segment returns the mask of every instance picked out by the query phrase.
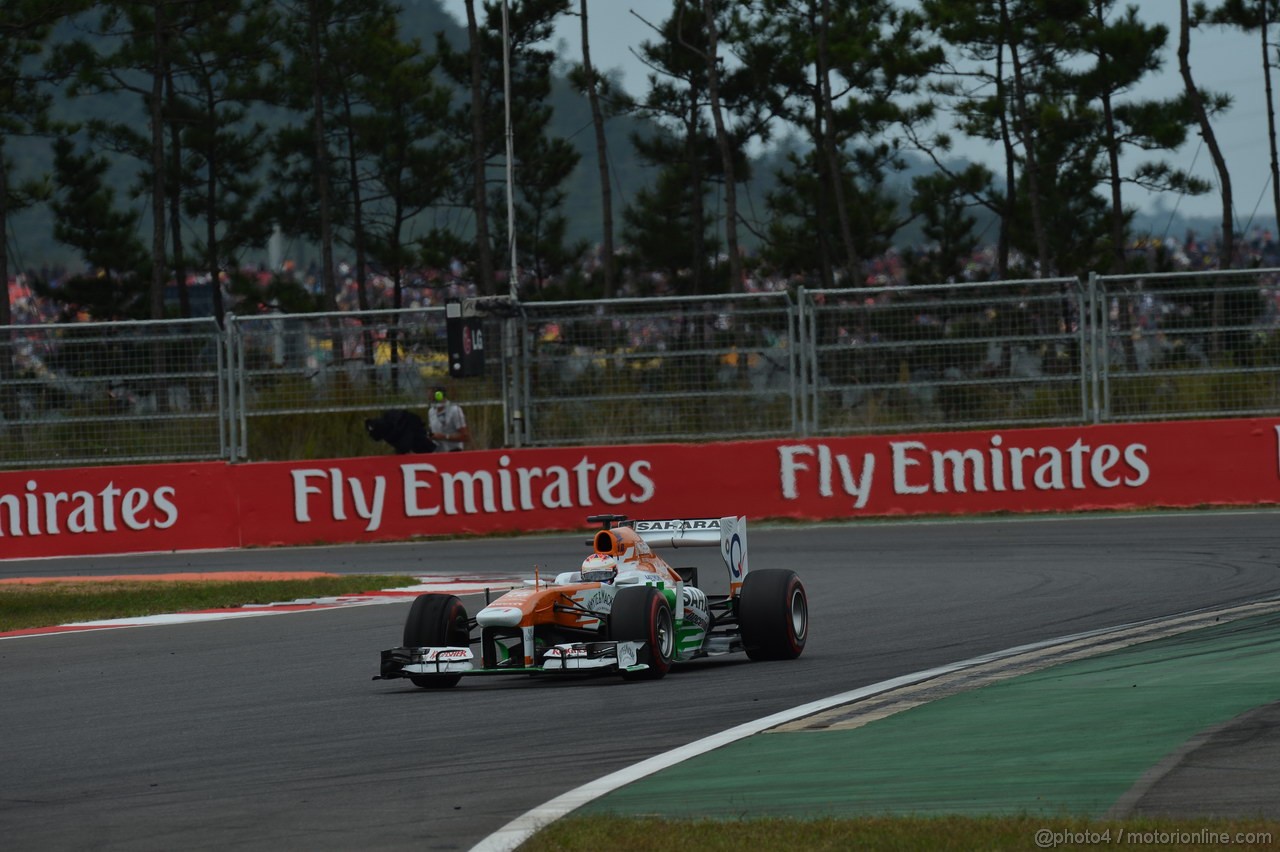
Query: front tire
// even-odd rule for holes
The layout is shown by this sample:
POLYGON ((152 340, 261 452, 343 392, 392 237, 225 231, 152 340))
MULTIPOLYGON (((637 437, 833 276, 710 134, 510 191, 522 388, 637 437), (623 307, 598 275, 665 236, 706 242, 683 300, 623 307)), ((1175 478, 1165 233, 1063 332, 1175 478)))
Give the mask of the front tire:
MULTIPOLYGON (((468 647, 470 643, 470 633, 466 611, 461 602, 456 596, 440 594, 423 594, 414 600, 405 624, 402 644, 407 647, 436 647, 447 646, 468 647)), ((409 679, 418 687, 432 689, 454 687, 461 678, 460 674, 413 675, 409 679)))
POLYGON ((610 616, 610 638, 616 641, 636 641, 645 643, 637 653, 637 661, 649 667, 635 672, 622 671, 623 678, 654 680, 662 678, 670 669, 674 653, 675 633, 674 619, 666 597, 654 587, 636 587, 622 588, 615 597, 610 616))
POLYGON ((745 578, 737 606, 743 644, 747 655, 753 660, 788 660, 798 658, 804 650, 807 639, 808 616, 807 597, 804 588, 795 572, 784 569, 762 569, 749 572, 745 578))

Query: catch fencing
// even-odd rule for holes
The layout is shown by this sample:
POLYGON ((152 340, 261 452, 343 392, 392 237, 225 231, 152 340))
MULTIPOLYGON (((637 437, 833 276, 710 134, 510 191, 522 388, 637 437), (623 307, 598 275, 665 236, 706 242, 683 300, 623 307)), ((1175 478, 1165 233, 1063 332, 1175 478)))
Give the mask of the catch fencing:
POLYGON ((0 328, 0 467, 19 468, 229 458, 229 413, 224 336, 214 319, 153 322, 44 324, 0 328))
POLYGON ((611 300, 607 302, 556 302, 524 304, 519 319, 522 344, 520 377, 524 427, 523 442, 533 445, 651 442, 764 437, 798 433, 801 428, 797 306, 786 293, 611 300))
POLYGON ((812 435, 1052 424, 1080 422, 1086 418, 1088 351, 1082 318, 1088 311, 1085 291, 1076 278, 1066 278, 949 285, 805 291, 808 430, 812 435))
MULTIPOLYGON (((450 384, 445 307, 399 310, 228 317, 226 336, 232 380, 229 384, 232 440, 230 460, 261 459, 280 460, 328 456, 357 456, 388 449, 374 444, 365 432, 363 420, 393 408, 416 409, 425 420, 425 406, 433 385, 450 384)), ((466 383, 467 414, 478 424, 504 422, 505 398, 499 389, 510 383, 508 363, 500 350, 493 353, 491 376, 466 383)), ((495 339, 501 339, 500 319, 487 320, 495 339)))
POLYGON ((1090 330, 1099 368, 1093 373, 1096 422, 1107 422, 1266 415, 1280 412, 1280 269, 1161 275, 1102 277, 1091 278, 1095 316, 1090 330))
POLYGON ((481 376, 451 379, 446 307, 297 315, 273 314, 206 320, 18 326, 0 329, 0 468, 202 459, 279 460, 383 454, 390 450, 367 436, 363 420, 389 408, 409 408, 425 417, 430 387, 444 382, 467 412, 474 448, 703 441, 1280 414, 1280 269, 1076 278, 579 302, 475 302, 486 348, 481 376))

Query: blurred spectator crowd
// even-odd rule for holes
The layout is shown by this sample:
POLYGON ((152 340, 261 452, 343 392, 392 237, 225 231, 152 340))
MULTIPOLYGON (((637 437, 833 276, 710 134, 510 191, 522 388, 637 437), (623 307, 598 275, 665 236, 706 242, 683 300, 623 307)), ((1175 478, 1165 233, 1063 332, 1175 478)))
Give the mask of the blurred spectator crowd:
MULTIPOLYGON (((62 281, 76 272, 65 269, 41 269, 19 273, 8 280, 8 296, 14 326, 56 322, 66 318, 110 320, 114 317, 91 317, 56 298, 41 295, 31 286, 33 279, 47 283, 47 291, 56 294, 62 281)), ((1150 269, 1165 268, 1181 272, 1219 269, 1219 241, 1188 231, 1182 239, 1145 237, 1129 245, 1130 260, 1146 260, 1150 269)), ((415 269, 401 274, 399 307, 412 309, 442 305, 447 301, 477 296, 477 290, 463 262, 454 260, 448 268, 415 269)), ((319 295, 321 273, 314 265, 304 268, 286 260, 276 272, 260 266, 242 269, 241 277, 255 284, 264 297, 256 304, 239 304, 240 312, 259 313, 282 309, 269 296, 271 282, 281 280, 300 285, 308 294, 319 295)), ((912 256, 927 249, 895 249, 865 262, 860 281, 836 280, 839 287, 907 287, 912 256)), ((629 268, 623 262, 624 272, 616 294, 620 297, 666 296, 682 292, 684 282, 674 280, 671 272, 629 268)), ((1255 227, 1237 243, 1236 268, 1280 268, 1280 247, 1270 229, 1255 227)), ((762 263, 749 265, 742 289, 746 292, 783 292, 802 286, 813 289, 819 286, 809 274, 779 272, 762 263)), ((960 266, 962 274, 945 283, 991 281, 995 267, 995 247, 987 246, 976 249, 960 266)), ((395 306, 395 278, 381 271, 370 271, 365 278, 369 309, 388 309, 395 306)), ((185 279, 193 316, 211 316, 213 306, 209 275, 192 273, 185 279)), ((343 262, 337 266, 339 311, 360 310, 359 287, 354 267, 343 262)), ((599 248, 584 255, 570 272, 587 279, 600 268, 599 248)), ((526 298, 562 283, 556 278, 536 280, 522 278, 520 292, 526 298)), ((224 275, 223 302, 229 309, 246 298, 232 294, 224 275)), ((171 284, 165 299, 175 312, 179 303, 177 287, 171 284)), ((497 286, 500 293, 508 291, 507 272, 499 271, 497 286)), ((1029 269, 1029 259, 1014 256, 1010 265, 1029 269)))

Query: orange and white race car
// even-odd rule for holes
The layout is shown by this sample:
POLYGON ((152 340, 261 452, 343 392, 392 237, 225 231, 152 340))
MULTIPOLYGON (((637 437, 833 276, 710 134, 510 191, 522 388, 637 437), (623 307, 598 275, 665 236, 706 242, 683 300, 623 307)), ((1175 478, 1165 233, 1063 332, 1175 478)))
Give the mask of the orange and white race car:
POLYGON ((425 593, 414 600, 404 628, 402 646, 382 651, 379 679, 408 678, 420 688, 454 687, 464 675, 599 673, 616 671, 629 679, 654 679, 663 677, 674 663, 742 651, 753 660, 794 660, 803 652, 809 629, 806 591, 794 571, 780 569, 749 570, 745 517, 630 521, 621 515, 598 515, 586 520, 601 525, 589 543, 593 549, 578 569, 562 572, 549 581, 540 576, 488 603, 471 619, 457 596, 425 593), (717 545, 729 576, 728 594, 711 596, 698 587, 696 568, 673 568, 654 549, 717 545))

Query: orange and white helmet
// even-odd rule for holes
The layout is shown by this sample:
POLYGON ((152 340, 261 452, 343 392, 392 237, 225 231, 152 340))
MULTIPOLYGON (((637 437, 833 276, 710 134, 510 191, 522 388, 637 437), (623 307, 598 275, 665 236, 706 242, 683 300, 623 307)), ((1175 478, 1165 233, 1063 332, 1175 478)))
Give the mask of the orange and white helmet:
POLYGON ((590 555, 584 561, 581 568, 581 581, 586 582, 593 582, 612 583, 616 578, 618 571, 618 558, 609 554, 596 552, 590 555))

